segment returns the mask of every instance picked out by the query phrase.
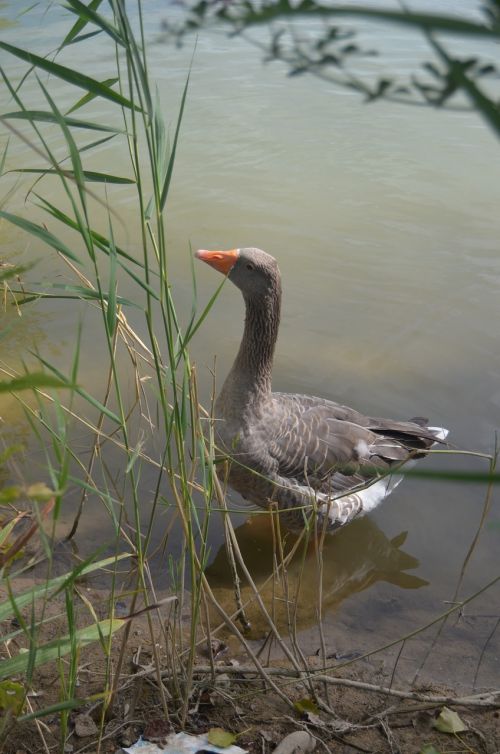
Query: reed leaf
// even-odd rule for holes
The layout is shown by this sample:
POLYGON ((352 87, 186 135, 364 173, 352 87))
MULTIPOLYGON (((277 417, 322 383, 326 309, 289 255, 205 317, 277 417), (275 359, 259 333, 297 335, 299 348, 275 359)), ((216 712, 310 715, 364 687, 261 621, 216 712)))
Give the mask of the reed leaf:
MULTIPOLYGON (((77 393, 92 406, 119 425, 122 423, 120 418, 106 406, 96 399, 84 389, 77 385, 71 387, 73 387, 76 393, 77 393)), ((64 379, 64 377, 61 372, 48 362, 39 354, 32 352, 33 355, 48 369, 57 377, 64 379)))
MULTIPOLYGON (((104 570, 120 561, 132 557, 128 552, 93 562, 95 555, 90 558, 79 565, 71 571, 59 576, 55 577, 20 594, 15 596, 15 604, 18 611, 22 610, 27 605, 39 598, 44 597, 48 599, 54 597, 57 593, 77 580, 97 570, 104 570)), ((8 600, 0 603, 0 621, 8 618, 13 615, 12 601, 8 600)))
MULTIPOLYGON (((136 180, 128 178, 100 172, 83 170, 81 176, 84 181, 112 184, 134 184, 136 180)), ((58 175, 63 174, 68 178, 76 180, 76 176, 74 172, 61 169, 60 170, 49 168, 50 169, 38 168, 20 168, 9 172, 47 175, 54 174, 58 175)))
POLYGON ((25 375, 5 381, 0 381, 0 393, 10 393, 32 389, 51 388, 59 388, 74 389, 75 385, 69 382, 61 376, 55 377, 42 372, 32 372, 25 375))
POLYGON ((14 265, 3 268, 4 269, 0 268, 0 283, 4 282, 7 280, 17 277, 21 275, 32 268, 35 265, 34 264, 18 265, 14 265))
POLYGON ((500 37, 500 30, 472 21, 468 21, 452 16, 430 13, 421 13, 410 11, 393 11, 364 6, 351 7, 347 6, 338 6, 327 10, 327 15, 338 16, 338 15, 357 16, 376 21, 395 23, 429 31, 448 32, 456 35, 477 36, 496 38, 500 37))
MULTIPOLYGON (((61 169, 59 170, 59 174, 65 177, 70 175, 76 183, 78 188, 82 204, 85 208, 85 180, 83 172, 83 168, 79 151, 73 136, 55 102, 42 82, 37 76, 38 83, 43 92, 62 131, 68 147, 73 170, 72 174, 61 169)), ((85 239, 84 227, 80 225, 80 232, 85 239)), ((75 205, 72 207, 76 210, 75 205)))
POLYGON ((50 61, 35 54, 1 41, 0 42, 0 48, 25 61, 35 67, 43 70, 79 88, 83 89, 96 96, 100 96, 126 108, 140 110, 140 108, 132 103, 127 98, 111 89, 107 86, 92 78, 75 70, 50 61))
POLYGON ((79 258, 58 238, 53 234, 41 226, 17 215, 12 214, 0 209, 0 217, 3 218, 37 238, 76 263, 81 264, 79 258))
POLYGON ((19 654, 6 660, 0 661, 0 679, 7 678, 26 673, 30 666, 37 667, 48 662, 53 661, 69 653, 72 649, 74 642, 80 648, 105 638, 114 633, 125 625, 126 621, 118 618, 101 620, 97 623, 78 630, 27 652, 19 654))
MULTIPOLYGON (((88 19, 86 17, 80 16, 68 33, 61 44, 60 49, 61 49, 75 41, 77 37, 83 30, 88 23, 88 19)), ((96 11, 101 4, 102 0, 92 0, 87 7, 88 10, 96 11)))
POLYGON ((177 147, 184 110, 188 89, 190 77, 190 73, 188 73, 182 95, 181 102, 176 124, 175 133, 165 177, 160 197, 160 211, 163 211, 168 194, 175 160, 177 147))
POLYGON ((76 44, 84 41, 90 38, 97 36, 102 33, 100 29, 97 29, 97 30, 80 35, 76 37, 71 41, 67 44, 69 45, 72 44, 76 44))
POLYGON ((110 22, 101 15, 90 5, 86 5, 78 0, 66 0, 67 8, 78 16, 80 20, 96 25, 102 31, 112 38, 114 42, 121 46, 125 46, 125 42, 118 29, 110 22))
POLYGON ((118 301, 117 292, 117 255, 112 231, 111 220, 108 227, 110 227, 109 234, 110 243, 109 246, 110 253, 109 254, 110 269, 108 289, 106 318, 109 337, 113 337, 115 332, 117 321, 117 305, 118 301))
POLYGON ((0 176, 3 175, 8 151, 9 143, 9 139, 7 139, 0 160, 0 176))
POLYGON ((61 711, 74 709, 89 703, 90 702, 95 702, 102 698, 104 694, 95 694, 85 698, 72 698, 34 711, 17 717, 15 722, 24 723, 44 717, 55 715, 61 711))
MULTIPOLYGON (((49 123, 53 124, 59 122, 51 111, 39 110, 22 110, 9 112, 2 114, 2 118, 6 120, 24 120, 49 123)), ((68 127, 116 133, 124 132, 113 127, 102 124, 75 118, 71 118, 66 115, 62 116, 65 122, 68 127)))
MULTIPOLYGON (((74 230, 79 231, 79 227, 78 223, 57 207, 39 194, 35 194, 42 204, 39 206, 47 211, 55 218, 74 230)), ((109 239, 96 231, 88 229, 93 242, 96 247, 107 254, 109 254, 109 239)), ((142 263, 116 245, 116 250, 117 254, 132 263, 142 268, 142 263)))
MULTIPOLYGON (((94 99, 99 95, 92 92, 89 92, 79 99, 70 109, 66 111, 66 116, 73 112, 80 108, 94 99)), ((119 81, 119 78, 113 77, 104 80, 100 83, 107 87, 111 87, 119 81)))

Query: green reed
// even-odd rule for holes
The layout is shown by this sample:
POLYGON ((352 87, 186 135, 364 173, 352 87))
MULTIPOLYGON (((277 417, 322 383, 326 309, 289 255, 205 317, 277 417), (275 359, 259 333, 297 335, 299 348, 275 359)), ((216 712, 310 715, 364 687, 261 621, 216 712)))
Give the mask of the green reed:
MULTIPOLYGON (((41 630, 50 620, 44 609, 59 592, 54 586, 52 549, 64 499, 70 487, 80 488, 80 505, 70 535, 75 536, 90 495, 98 497, 109 512, 115 534, 115 551, 126 549, 134 556, 134 566, 128 574, 131 613, 140 606, 160 611, 153 597, 148 558, 155 518, 165 496, 181 521, 189 582, 181 584, 190 594, 192 619, 188 633, 189 658, 176 681, 177 697, 173 712, 186 716, 199 623, 200 573, 206 561, 208 515, 197 513, 193 499, 199 452, 206 446, 187 346, 209 310, 214 298, 198 318, 195 308, 184 332, 175 307, 164 218, 188 87, 188 75, 175 120, 174 137, 170 145, 161 107, 149 77, 142 8, 139 2, 134 28, 123 1, 112 0, 101 14, 100 2, 88 5, 72 0, 67 5, 77 18, 54 54, 44 57, 1 41, 0 48, 30 65, 20 83, 0 71, 15 108, 1 117, 14 139, 21 140, 44 165, 17 170, 38 176, 29 193, 39 209, 49 215, 50 229, 2 206, 0 216, 30 235, 37 245, 49 245, 70 267, 77 284, 15 292, 18 307, 37 299, 73 299, 99 309, 108 362, 103 367, 104 399, 91 395, 79 379, 80 348, 78 339, 70 375, 66 375, 40 353, 32 354, 39 366, 25 375, 11 374, 2 384, 4 391, 15 391, 43 451, 48 497, 52 500, 51 523, 35 529, 42 541, 47 564, 45 588, 30 590, 31 603, 43 603, 29 627, 21 612, 27 600, 11 591, 10 602, 2 604, 6 615, 16 615, 29 646, 26 662, 0 661, 0 677, 26 669, 24 697, 37 664, 68 655, 69 663, 59 660, 61 735, 66 738, 69 709, 76 704, 76 679, 80 649, 88 637, 99 638, 109 659, 113 631, 124 626, 122 650, 114 674, 108 660, 103 690, 103 723, 120 685, 122 664, 132 620, 105 622, 86 605, 92 623, 82 630, 77 624, 74 601, 78 600, 75 582, 84 569, 77 567, 64 578, 67 636, 53 643, 42 643, 41 630), (96 32, 108 37, 115 50, 115 69, 105 83, 57 61, 68 46, 82 43, 96 32), (144 464, 154 463, 144 451, 135 424, 143 408, 163 429, 166 438, 164 454, 159 463, 149 522, 143 531, 141 476, 144 464), (138 254, 131 255, 114 241, 122 222, 112 207, 112 186, 128 185, 136 194, 139 225, 138 254), (86 157, 107 140, 121 141, 122 152, 127 156, 131 178, 85 169, 86 157), (87 104, 100 99, 116 110, 115 125, 74 116, 87 104), (107 472, 103 449, 108 445, 121 454, 123 472, 119 490, 107 472), (149 340, 140 342, 124 315, 129 306, 143 315, 149 340), (92 450, 87 463, 82 462, 73 432, 79 423, 91 437, 92 450), (23 94, 23 84, 35 77, 45 109, 35 109, 23 94), (72 103, 58 101, 51 83, 61 79, 75 91, 72 103), (46 128, 57 129, 67 149, 63 161, 54 153, 46 128), (123 273, 135 283, 136 295, 132 303, 119 295, 123 273), (95 205, 107 208, 108 232, 104 235, 95 228, 95 205), (47 180, 59 180, 65 203, 53 204, 47 180), (131 406, 124 387, 131 375, 138 389, 131 406), (37 390, 36 408, 23 398, 22 390, 37 390), (146 375, 155 386, 143 392, 141 379, 146 375), (70 244, 61 238, 74 231, 79 241, 70 244), (94 139, 83 145, 82 132, 94 139), (125 370, 123 354, 130 356, 125 370)), ((15 584, 20 572, 6 559, 2 576, 7 584, 15 584)), ((21 720, 44 714, 44 709, 28 710, 23 702, 16 711, 21 720)), ((12 280, 23 271, 19 266, 2 272, 2 282, 13 289, 12 280)), ((155 656, 160 694, 166 715, 170 713, 160 676, 160 658, 155 656)), ((109 607, 111 616, 118 588, 116 572, 112 579, 109 607)), ((22 485, 8 502, 27 497, 22 485)), ((177 613, 174 638, 184 631, 177 613)), ((2 156, 2 168, 9 165, 7 148, 2 156)), ((13 537, 13 526, 3 534, 13 537)))

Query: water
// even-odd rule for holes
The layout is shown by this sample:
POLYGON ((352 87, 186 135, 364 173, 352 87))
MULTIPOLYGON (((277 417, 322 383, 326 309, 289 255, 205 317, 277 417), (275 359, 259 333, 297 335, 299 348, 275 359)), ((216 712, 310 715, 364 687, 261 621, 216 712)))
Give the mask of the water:
MULTIPOLYGON (((222 248, 260 246, 278 258, 284 285, 283 315, 274 373, 275 389, 327 396, 370 414, 402 419, 421 414, 450 429, 450 441, 458 448, 492 452, 500 414, 500 354, 498 328, 498 283, 500 279, 498 141, 475 114, 438 112, 383 103, 364 105, 357 96, 309 76, 287 79, 283 64, 262 65, 260 54, 243 40, 202 34, 197 45, 171 194, 167 206, 170 264, 181 317, 189 314, 191 292, 189 247, 222 248)), ((408 479, 370 518, 330 539, 325 556, 325 569, 332 572, 324 608, 332 645, 346 643, 353 629, 359 646, 398 636, 445 609, 455 590, 462 563, 479 524, 485 493, 482 486, 408 479)), ((18 367, 26 348, 35 346, 65 372, 70 366, 76 324, 84 316, 81 378, 90 392, 103 395, 104 344, 100 341, 98 316, 76 302, 60 301, 24 308, 22 320, 12 311, 2 317, 13 329, 0 343, 0 363, 18 367)), ((191 345, 203 400, 209 399, 214 354, 220 379, 229 368, 241 336, 243 308, 239 292, 228 285, 191 345)), ((151 67, 172 131, 192 52, 190 42, 181 50, 156 42, 151 46, 151 67)), ((58 8, 21 17, 1 32, 4 41, 42 53, 54 48, 69 26, 65 14, 58 8)), ((498 571, 500 509, 496 490, 479 541, 469 562, 459 594, 463 598, 486 584, 498 571)), ((53 255, 15 229, 2 224, 1 256, 39 261, 32 278, 70 282, 70 274, 53 255)), ((367 25, 365 38, 389 51, 386 60, 372 64, 407 70, 426 51, 419 37, 394 27, 371 39, 367 25)), ((117 238, 130 252, 139 246, 133 192, 125 187, 110 187, 111 203, 122 219, 117 238)), ((468 608, 476 620, 468 642, 473 664, 498 614, 498 589, 468 608)), ((102 80, 109 75, 112 48, 96 40, 93 58, 78 45, 58 60, 73 66, 80 55, 82 68, 102 80)), ((242 548, 255 553, 270 553, 269 531, 241 516, 236 516, 242 548)), ((5 432, 26 437, 29 433, 21 409, 13 399, 1 398, 5 432)), ((214 525, 212 577, 221 594, 227 589, 221 532, 214 525)), ((116 146, 106 146, 86 166, 122 174, 123 157, 116 146)), ((80 548, 90 547, 107 520, 99 507, 80 524, 80 548)), ((486 469, 485 465, 460 456, 426 460, 425 468, 486 469)), ((200 305, 208 300, 219 280, 213 271, 200 265, 197 270, 200 305)), ((148 1, 147 35, 154 42, 166 11, 163 3, 148 1)), ((493 638, 483 662, 483 684, 498 671, 498 637, 493 638)), ((13 147, 7 166, 40 164, 25 147, 13 147)), ((21 212, 30 182, 24 180, 5 208, 21 212)), ((313 632, 316 613, 304 605, 299 628, 313 632)), ((18 77, 25 67, 1 53, 9 75, 18 77)), ((21 4, 12 2, 0 7, 0 15, 13 20, 21 4)), ((96 225, 105 234, 108 220, 105 208, 96 208, 96 225)), ((33 206, 31 195, 26 215, 34 221, 47 218, 33 206)), ((57 84, 58 96, 74 101, 68 86, 57 84)), ((65 151, 54 130, 51 146, 62 155, 65 151)), ((124 281, 121 294, 135 297, 137 290, 124 281)), ((53 202, 65 204, 55 180, 53 202)), ((33 464, 44 463, 40 451, 33 448, 33 464)), ((257 579, 263 561, 257 556, 253 565, 257 579)), ((14 109, 3 90, 3 110, 14 109)), ((454 2, 454 13, 471 4, 454 2)), ((34 83, 25 89, 39 100, 34 83)), ((63 521, 72 522, 70 505, 63 521)), ((109 458, 119 469, 120 456, 109 458)), ((96 120, 104 115, 93 107, 96 120)))

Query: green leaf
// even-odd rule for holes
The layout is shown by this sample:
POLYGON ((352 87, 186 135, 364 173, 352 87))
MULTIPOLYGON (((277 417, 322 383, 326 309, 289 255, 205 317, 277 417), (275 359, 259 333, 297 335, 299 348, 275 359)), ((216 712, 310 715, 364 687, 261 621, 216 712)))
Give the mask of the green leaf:
MULTIPOLYGON (((336 6, 327 15, 357 16, 383 22, 387 21, 431 31, 449 32, 455 34, 492 37, 498 38, 499 31, 475 22, 464 20, 458 17, 429 13, 418 13, 404 10, 404 11, 379 10, 368 6, 336 6)), ((318 6, 312 5, 312 15, 318 6)))
POLYGON ((97 701, 104 697, 104 693, 98 693, 85 698, 75 699, 69 699, 34 711, 18 717, 17 722, 22 723, 43 717, 52 716, 64 710, 68 710, 77 708, 90 702, 97 701))
POLYGON ((46 484, 42 482, 38 482, 31 485, 25 490, 27 497, 38 502, 44 502, 49 500, 57 494, 54 490, 50 489, 46 484))
MULTIPOLYGON (((67 115, 75 111, 94 99, 97 95, 91 92, 85 95, 81 98, 67 111, 67 115)), ((120 80, 116 77, 112 78, 106 79, 100 82, 104 86, 111 87, 120 80)))
POLYGON ((0 381, 0 393, 15 392, 29 389, 48 388, 67 388, 72 389, 76 387, 62 378, 52 376, 42 372, 33 372, 20 377, 5 381, 0 381))
MULTIPOLYGON (((75 579, 80 578, 94 571, 101 569, 104 571, 108 566, 111 566, 124 559, 131 557, 130 553, 125 553, 120 555, 111 557, 95 562, 88 562, 81 567, 76 568, 72 571, 56 577, 45 582, 27 591, 15 596, 15 604, 18 611, 35 601, 38 597, 47 596, 49 592, 54 591, 49 598, 53 596, 62 588, 71 584, 75 579)), ((0 621, 7 619, 15 613, 10 600, 0 603, 0 621)))
POLYGON ((86 21, 94 24, 111 37, 115 42, 121 46, 125 46, 125 42, 120 34, 118 29, 114 26, 106 19, 95 11, 90 5, 87 6, 79 0, 67 0, 68 5, 68 9, 86 21))
POLYGON ((19 444, 15 444, 10 446, 9 446, 4 450, 0 453, 0 466, 6 463, 9 458, 16 453, 23 451, 23 445, 19 444))
MULTIPOLYGON (((36 193, 35 195, 41 202, 40 206, 57 219, 69 227, 78 231, 79 227, 77 223, 70 217, 55 206, 36 193)), ((109 254, 109 240, 104 236, 93 230, 89 231, 94 244, 104 253, 109 254)), ((119 247, 115 247, 118 255, 137 266, 143 268, 142 263, 119 247)))
POLYGON ((496 102, 488 96, 466 75, 465 68, 462 61, 458 61, 450 57, 444 48, 438 42, 435 38, 430 37, 431 44, 441 58, 449 66, 450 77, 454 83, 465 91, 474 106, 481 114, 485 120, 500 137, 500 110, 496 102))
MULTIPOLYGON (((75 39, 85 27, 88 22, 88 18, 84 17, 80 17, 75 23, 71 29, 66 36, 62 43, 61 48, 72 43, 75 39)), ((103 0, 91 0, 88 6, 88 9, 95 10, 98 8, 102 1, 103 0)))
POLYGON ((213 745, 221 748, 225 748, 232 745, 237 739, 236 735, 223 729, 219 727, 209 729, 208 734, 208 739, 209 743, 213 745))
POLYGON ((10 53, 34 66, 46 71, 51 74, 67 82, 85 90, 97 96, 101 96, 126 108, 140 110, 140 108, 125 97, 106 86, 86 75, 62 65, 57 64, 39 56, 1 41, 0 42, 0 48, 10 53))
MULTIPOLYGON (((42 90, 58 124, 62 131, 68 148, 73 170, 73 178, 77 185, 83 206, 85 202, 84 189, 84 180, 81 156, 71 131, 67 125, 62 114, 51 96, 37 74, 37 80, 39 85, 42 90)), ((64 174, 60 170, 60 175, 64 174)), ((75 206, 73 202, 73 206, 76 212, 75 206)), ((84 231, 81 229, 82 235, 84 231)))
POLYGON ((5 145, 2 155, 0 159, 0 176, 3 175, 9 144, 9 139, 7 139, 5 145))
POLYGON ((19 715, 23 708, 26 696, 26 692, 22 684, 8 680, 0 682, 0 710, 9 711, 15 716, 19 715))
POLYGON ((80 264, 78 257, 58 238, 44 228, 34 223, 19 216, 0 210, 0 217, 5 219, 29 233, 61 253, 76 263, 80 264))
POLYGON ((299 700, 294 703, 294 709, 301 714, 308 713, 312 713, 318 715, 320 711, 318 707, 314 701, 310 698, 304 698, 299 700))
MULTIPOLYGON (((120 418, 106 406, 101 403, 85 390, 77 385, 68 385, 66 386, 74 388, 77 393, 99 411, 107 416, 118 424, 122 424, 120 418)), ((58 378, 62 380, 65 379, 61 372, 38 354, 37 353, 33 353, 45 367, 51 371, 58 378)))
POLYGON ((21 275, 30 269, 35 265, 32 264, 25 265, 14 265, 3 268, 5 269, 0 269, 0 283, 12 278, 17 277, 21 275))
MULTIPOLYGON (((52 112, 41 110, 22 110, 18 111, 14 111, 3 114, 2 117, 7 120, 8 119, 27 120, 33 122, 58 123, 58 121, 52 112)), ((78 128, 115 133, 124 133, 120 130, 103 124, 82 120, 75 118, 71 118, 65 115, 64 120, 68 127, 78 128)))
MULTIPOLYGON (((65 292, 63 293, 53 293, 38 291, 22 290, 14 290, 19 296, 23 295, 23 299, 18 299, 17 303, 20 305, 42 298, 53 299, 72 299, 104 301, 108 301, 108 293, 94 290, 82 286, 58 284, 55 284, 51 287, 65 292)), ((116 302, 124 306, 129 306, 137 309, 141 308, 138 304, 130 300, 116 295, 116 302)))
POLYGON ((75 643, 80 648, 105 638, 114 633, 125 625, 126 620, 116 618, 103 620, 79 630, 71 634, 51 641, 46 644, 36 648, 36 654, 33 661, 32 651, 18 654, 6 660, 0 662, 0 679, 6 678, 25 673, 31 661, 36 667, 59 658, 70 652, 75 643))
POLYGON ((420 749, 419 754, 442 754, 431 744, 426 744, 420 749))
POLYGON ((183 91, 180 108, 177 120, 174 138, 170 156, 162 189, 160 199, 160 210, 163 210, 167 197, 172 176, 180 130, 190 78, 190 74, 188 74, 183 91))
POLYGON ((117 253, 114 244, 114 240, 111 221, 109 223, 109 238, 110 242, 109 249, 109 253, 110 269, 106 316, 109 336, 112 337, 115 332, 117 321, 117 278, 116 274, 117 266, 117 253))
MULTIPOLYGON (((18 522, 19 518, 14 518, 6 524, 0 528, 0 550, 4 546, 8 538, 12 532, 14 528, 18 522)), ((0 491, 0 496, 3 491, 4 490, 0 491)), ((1 503, 1 496, 0 501, 1 503)))
POLYGON ((0 489, 0 505, 4 505, 9 504, 17 500, 21 496, 22 488, 16 485, 12 485, 10 486, 6 486, 0 489))
MULTIPOLYGON (((82 170, 82 177, 88 182, 97 182, 111 184, 135 184, 136 180, 128 178, 95 171, 82 170)), ((8 172, 39 174, 50 174, 63 175, 68 178, 75 179, 75 175, 72 171, 61 169, 59 170, 51 168, 19 168, 8 172)))
POLYGON ((445 706, 442 709, 440 714, 436 720, 434 720, 433 725, 436 729, 443 733, 454 734, 468 730, 468 726, 463 722, 457 713, 445 706))

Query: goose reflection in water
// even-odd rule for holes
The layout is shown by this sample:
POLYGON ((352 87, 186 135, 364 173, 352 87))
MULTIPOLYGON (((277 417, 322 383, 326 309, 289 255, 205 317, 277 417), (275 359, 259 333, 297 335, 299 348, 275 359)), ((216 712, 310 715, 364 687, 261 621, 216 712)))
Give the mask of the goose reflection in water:
MULTIPOLYGON (((390 540, 370 517, 364 517, 343 528, 334 535, 325 537, 322 547, 322 608, 323 614, 337 609, 346 598, 363 591, 379 582, 387 582, 404 589, 416 589, 428 585, 427 581, 406 571, 418 568, 419 560, 401 549, 407 538, 408 532, 402 532, 390 540)), ((272 527, 268 516, 255 516, 236 530, 239 548, 246 565, 268 610, 272 606, 276 624, 280 630, 286 629, 288 623, 285 597, 281 578, 272 578, 274 556, 272 527)), ((308 547, 304 556, 304 548, 300 546, 287 568, 288 598, 291 602, 298 631, 316 625, 319 576, 318 561, 314 547, 308 547)), ((205 573, 217 597, 230 613, 234 612, 234 592, 230 565, 225 546, 222 546, 205 573)), ((247 617, 252 626, 252 637, 257 638, 270 629, 255 600, 245 608, 247 617)), ((244 603, 252 599, 253 591, 240 572, 242 598, 244 603)), ((298 539, 291 534, 285 541, 286 555, 298 539)))

